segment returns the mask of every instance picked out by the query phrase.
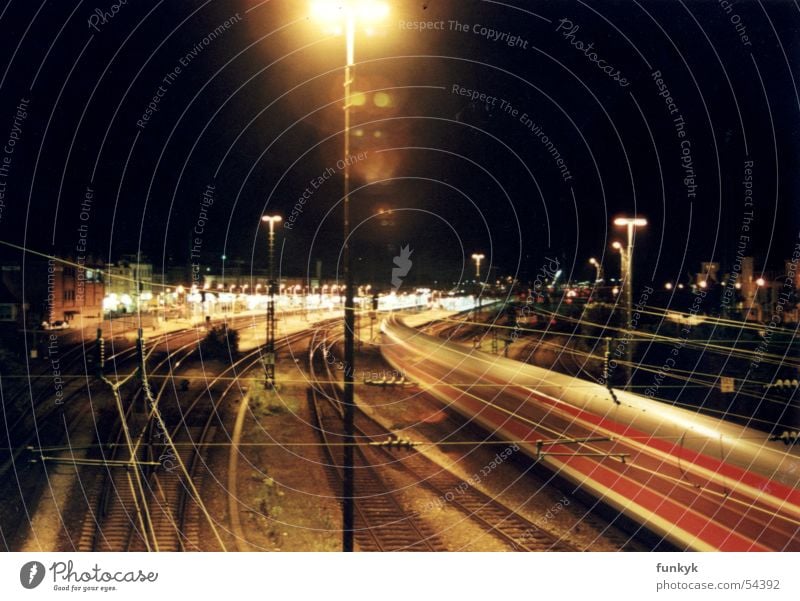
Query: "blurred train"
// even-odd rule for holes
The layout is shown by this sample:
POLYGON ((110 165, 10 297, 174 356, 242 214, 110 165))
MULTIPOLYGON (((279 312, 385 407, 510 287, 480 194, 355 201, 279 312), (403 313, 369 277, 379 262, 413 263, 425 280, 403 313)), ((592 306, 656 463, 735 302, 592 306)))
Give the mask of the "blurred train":
POLYGON ((499 439, 518 441, 523 451, 557 474, 682 550, 800 551, 800 453, 761 432, 621 390, 610 391, 598 384, 489 354, 421 333, 393 317, 382 323, 383 341, 381 351, 387 361, 445 404, 499 439))

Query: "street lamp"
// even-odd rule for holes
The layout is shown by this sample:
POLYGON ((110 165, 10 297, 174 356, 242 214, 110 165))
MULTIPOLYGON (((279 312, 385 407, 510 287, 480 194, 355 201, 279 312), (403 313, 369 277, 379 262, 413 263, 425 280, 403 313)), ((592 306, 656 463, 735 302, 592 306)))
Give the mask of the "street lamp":
MULTIPOLYGON (((614 220, 614 225, 627 228, 627 245, 625 255, 625 274, 623 284, 622 284, 626 294, 627 331, 629 336, 632 336, 633 276, 633 266, 634 232, 636 227, 643 227, 647 225, 647 220, 643 218, 632 217, 619 217, 614 220)), ((632 353, 633 342, 626 345, 628 384, 630 385, 632 353)))
POLYGON ((351 89, 353 81, 356 23, 367 24, 386 18, 389 11, 387 3, 373 0, 315 0, 311 6, 312 16, 329 25, 344 21, 346 44, 344 83, 344 174, 343 207, 344 221, 343 272, 345 283, 344 326, 344 358, 345 368, 343 372, 344 445, 343 456, 344 469, 343 494, 343 551, 353 551, 354 539, 354 475, 353 471, 354 417, 354 353, 355 315, 353 281, 350 246, 350 123, 351 89))
POLYGON ((266 328, 266 342, 264 359, 265 377, 265 388, 269 389, 273 387, 275 383, 275 316, 274 312, 275 304, 274 293, 275 295, 274 264, 274 247, 275 233, 274 228, 275 224, 282 221, 282 217, 277 215, 271 216, 265 215, 260 219, 269 226, 269 260, 267 290, 268 296, 267 305, 266 328))
MULTIPOLYGON (((475 253, 470 257, 475 261, 476 267, 476 279, 479 287, 481 283, 480 266, 481 261, 486 257, 480 253, 475 253)), ((481 310, 482 289, 479 289, 477 293, 476 300, 476 321, 481 310)))
POLYGON ((476 277, 480 282, 480 262, 486 257, 482 254, 478 253, 474 253, 471 257, 476 263, 476 277))
POLYGON ((589 259, 589 263, 595 267, 596 271, 596 283, 599 283, 603 281, 603 269, 601 264, 593 257, 589 259))

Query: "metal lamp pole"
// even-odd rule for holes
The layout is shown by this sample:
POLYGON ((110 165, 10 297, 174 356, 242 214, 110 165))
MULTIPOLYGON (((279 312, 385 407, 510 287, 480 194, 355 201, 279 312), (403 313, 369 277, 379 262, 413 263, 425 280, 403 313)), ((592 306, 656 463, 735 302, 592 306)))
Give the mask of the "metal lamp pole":
POLYGON ((478 285, 478 292, 476 300, 476 321, 481 309, 481 303, 482 291, 480 288, 481 284, 480 277, 480 267, 481 261, 486 257, 482 254, 478 253, 474 253, 471 257, 476 263, 476 278, 478 285))
POLYGON ((315 0, 312 4, 312 12, 320 19, 327 22, 344 20, 346 43, 346 57, 344 87, 344 188, 343 203, 344 223, 343 272, 345 283, 344 324, 344 368, 343 381, 344 439, 343 455, 344 471, 343 494, 343 551, 354 551, 354 475, 353 471, 354 443, 354 391, 353 387, 355 334, 354 291, 350 242, 350 127, 351 87, 353 82, 356 21, 375 21, 385 17, 389 7, 381 1, 358 0, 315 0))
MULTIPOLYGON (((632 328, 633 282, 632 276, 633 270, 634 228, 647 225, 647 220, 643 218, 631 218, 621 217, 614 220, 614 225, 619 226, 623 226, 627 228, 627 246, 624 253, 625 258, 624 263, 625 278, 623 283, 626 294, 626 329, 629 337, 633 336, 632 328)), ((629 386, 632 372, 631 367, 633 354, 632 349, 634 343, 630 341, 626 346, 626 354, 627 364, 626 371, 629 386)))
POLYGON ((589 263, 595 267, 596 273, 596 283, 602 282, 603 278, 603 269, 601 263, 597 261, 594 257, 589 259, 589 263))
POLYGON ((354 426, 354 381, 353 377, 354 349, 354 329, 355 325, 352 262, 350 243, 350 160, 350 114, 352 75, 354 67, 355 22, 353 14, 348 13, 346 17, 346 59, 344 89, 344 195, 343 199, 344 229, 343 266, 345 285, 344 322, 344 348, 343 399, 345 444, 343 450, 344 475, 343 488, 343 551, 351 553, 354 549, 354 426))
POLYGON ((269 224, 269 244, 268 293, 266 323, 266 342, 264 359, 265 379, 264 385, 267 390, 275 386, 275 291, 274 268, 274 243, 275 237, 274 224, 283 220, 280 215, 270 216, 264 215, 261 220, 269 224))

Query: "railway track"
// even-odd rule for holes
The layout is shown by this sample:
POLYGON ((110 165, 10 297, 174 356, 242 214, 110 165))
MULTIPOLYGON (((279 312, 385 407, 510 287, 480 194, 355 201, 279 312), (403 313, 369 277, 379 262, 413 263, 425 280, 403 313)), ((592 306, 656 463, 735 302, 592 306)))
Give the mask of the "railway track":
MULTIPOLYGON (((618 551, 629 552, 643 551, 647 549, 635 539, 626 535, 614 528, 609 528, 608 521, 589 513, 581 518, 581 523, 601 532, 604 540, 616 547, 618 551)), ((557 362, 565 373, 572 376, 583 373, 591 377, 577 361, 573 353, 568 350, 558 353, 557 362), (567 355, 575 366, 574 370, 567 367, 563 360, 567 355)), ((543 346, 560 346, 556 343, 534 339, 526 342, 518 357, 520 361, 533 364, 533 358, 535 351, 543 346)), ((459 490, 465 485, 454 476, 447 477, 448 473, 443 471, 444 477, 431 481, 432 487, 445 491, 459 490)), ((528 532, 536 531, 535 525, 533 530, 529 527, 521 528, 512 521, 509 525, 509 537, 499 534, 500 538, 504 538, 513 545, 518 546, 514 539, 519 539, 521 532, 523 540, 529 540, 528 532)), ((464 512, 468 512, 471 507, 482 506, 469 499, 465 504, 464 512)), ((560 548, 565 541, 557 541, 560 548)), ((569 548, 564 550, 580 550, 576 548, 569 548)), ((542 540, 543 544, 547 544, 546 540, 542 540)), ((525 550, 523 545, 519 550, 525 550)))
MULTIPOLYGON (((395 492, 395 488, 382 477, 378 469, 374 467, 361 446, 357 446, 354 453, 355 525, 354 539, 361 551, 438 551, 447 549, 429 526, 406 508, 395 492)), ((320 378, 317 371, 318 351, 325 350, 326 336, 317 339, 317 333, 327 331, 319 328, 312 337, 309 349, 309 368, 313 383, 309 390, 309 398, 316 427, 325 447, 333 488, 338 489, 345 478, 341 453, 343 438, 343 411, 336 386, 332 384, 333 377, 327 362, 323 359, 325 378, 320 378)))
MULTIPOLYGON (((244 354, 211 379, 181 412, 179 422, 168 430, 173 445, 158 443, 141 445, 141 460, 158 464, 140 475, 142 484, 140 495, 136 494, 137 486, 129 480, 131 469, 111 469, 95 492, 95 509, 85 522, 77 549, 85 551, 187 551, 210 550, 200 536, 204 521, 214 533, 220 551, 227 548, 216 530, 218 521, 207 510, 200 493, 207 463, 205 453, 220 427, 224 427, 221 411, 222 404, 239 385, 238 377, 261 365, 263 346, 244 354)), ((174 350, 154 368, 153 373, 169 364, 169 377, 165 378, 156 396, 156 407, 167 385, 176 378, 174 369, 194 352, 194 342, 174 350), (182 354, 175 364, 171 362, 182 354)), ((308 334, 300 332, 278 341, 277 348, 285 347, 308 334)), ((120 431, 113 448, 112 462, 124 446, 120 431)), ((147 426, 154 427, 159 423, 150 416, 147 426)))
MULTIPOLYGON (((368 483, 366 493, 372 495, 376 480, 390 491, 398 489, 391 476, 378 466, 391 466, 393 470, 399 470, 414 481, 482 527, 487 533, 499 539, 513 549, 521 551, 577 551, 578 549, 551 532, 528 520, 499 501, 487 495, 454 474, 442 468, 414 449, 403 452, 402 457, 382 446, 368 444, 387 440, 392 434, 361 411, 356 411, 355 434, 366 444, 358 447, 361 458, 374 473, 368 483)), ((320 384, 314 368, 315 354, 320 350, 324 351, 328 343, 327 336, 323 335, 320 341, 312 341, 309 360, 315 384, 311 390, 312 401, 319 417, 317 425, 325 441, 332 464, 338 466, 336 454, 328 443, 330 439, 341 440, 341 435, 335 433, 341 431, 341 413, 338 403, 338 391, 335 386, 320 384)), ((423 515, 412 513, 405 518, 395 515, 396 524, 415 517, 424 519, 423 515)), ((328 370, 325 382, 332 382, 332 376, 328 370)), ((360 492, 358 474, 356 480, 356 489, 360 492)), ((356 507, 363 504, 360 495, 356 507)))
MULTIPOLYGON (((94 348, 94 339, 90 345, 79 345, 60 355, 60 371, 64 377, 77 376, 65 381, 61 403, 44 403, 55 394, 53 379, 49 372, 39 374, 35 382, 31 382, 29 389, 18 393, 23 397, 29 397, 31 410, 18 415, 12 422, 7 424, 9 456, 0 464, 0 482, 19 461, 22 456, 28 454, 30 448, 42 446, 41 432, 52 422, 57 422, 54 427, 61 428, 64 420, 53 420, 61 407, 71 407, 73 402, 88 394, 95 380, 93 374, 71 372, 76 367, 86 367, 86 354, 94 348), (25 433, 22 438, 13 438, 13 433, 25 433), (68 356, 69 362, 63 363, 68 356)), ((136 347, 130 347, 114 351, 112 338, 111 353, 106 359, 106 363, 113 366, 115 371, 136 357, 136 347)), ((160 346, 194 333, 194 330, 179 330, 154 337, 147 342, 153 346, 160 346)), ((80 415, 68 417, 68 421, 75 421, 80 415)), ((10 406, 15 402, 6 400, 3 406, 10 406)), ((87 407, 81 407, 79 412, 85 411, 87 407)), ((48 442, 60 443, 61 439, 48 442)))
MULTIPOLYGON (((168 503, 161 503, 161 499, 166 500, 166 489, 155 478, 156 467, 142 465, 150 462, 164 468, 164 463, 152 461, 151 445, 142 443, 142 439, 152 437, 151 420, 134 413, 134 407, 140 402, 141 388, 125 406, 124 420, 129 429, 140 430, 136 442, 127 439, 121 422, 117 422, 115 435, 108 453, 101 447, 101 459, 106 465, 105 472, 88 493, 89 514, 84 522, 77 546, 78 551, 180 550, 180 544, 176 540, 175 518, 168 503), (151 513, 151 505, 157 509, 151 513)), ((186 359, 194 352, 197 344, 194 340, 168 353, 149 373, 155 376, 165 365, 171 370, 174 364, 186 359)), ((165 377, 154 397, 159 400, 171 379, 165 377)))

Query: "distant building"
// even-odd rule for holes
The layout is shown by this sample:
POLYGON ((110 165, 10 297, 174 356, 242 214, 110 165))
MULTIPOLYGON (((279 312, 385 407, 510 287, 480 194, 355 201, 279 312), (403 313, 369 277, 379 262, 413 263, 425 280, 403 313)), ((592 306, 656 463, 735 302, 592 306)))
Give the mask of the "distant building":
POLYGON ((121 312, 135 312, 140 306, 144 307, 149 305, 153 295, 153 267, 151 263, 146 262, 135 256, 124 256, 118 262, 108 265, 106 269, 106 294, 108 298, 106 302, 106 310, 121 312))
POLYGON ((51 323, 55 321, 65 321, 70 322, 78 318, 98 318, 102 316, 103 299, 105 295, 105 290, 102 266, 96 265, 90 263, 79 266, 59 262, 54 260, 48 261, 46 278, 47 284, 47 295, 44 300, 46 307, 46 321, 51 323))
POLYGON ((25 312, 28 308, 28 304, 23 302, 20 291, 21 275, 20 265, 10 264, 0 266, 0 325, 16 329, 24 327, 23 321, 25 312))

